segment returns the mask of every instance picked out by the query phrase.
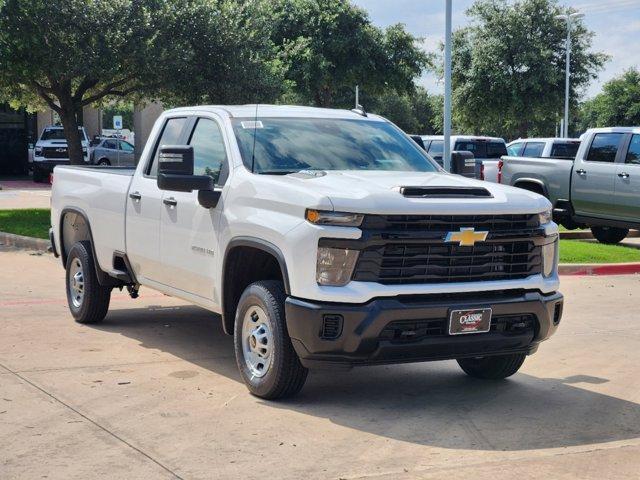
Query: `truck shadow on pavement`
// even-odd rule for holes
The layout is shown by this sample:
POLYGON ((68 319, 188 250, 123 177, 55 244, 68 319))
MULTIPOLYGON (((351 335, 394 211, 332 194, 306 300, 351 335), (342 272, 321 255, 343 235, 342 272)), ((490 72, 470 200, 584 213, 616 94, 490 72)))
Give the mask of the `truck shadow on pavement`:
MULTIPOLYGON (((509 451, 576 446, 640 438, 640 404, 588 390, 609 381, 579 370, 579 364, 569 378, 539 378, 522 372, 504 381, 485 381, 475 380, 464 375, 455 362, 441 362, 356 368, 350 371, 312 371, 302 392, 293 399, 278 402, 256 401, 275 409, 284 409, 327 419, 338 425, 384 437, 419 444, 446 448, 509 451)), ((215 373, 242 383, 235 362, 232 338, 223 334, 218 316, 196 307, 184 306, 114 310, 109 313, 104 323, 93 328, 120 334, 138 341, 142 347, 163 351, 215 373)))

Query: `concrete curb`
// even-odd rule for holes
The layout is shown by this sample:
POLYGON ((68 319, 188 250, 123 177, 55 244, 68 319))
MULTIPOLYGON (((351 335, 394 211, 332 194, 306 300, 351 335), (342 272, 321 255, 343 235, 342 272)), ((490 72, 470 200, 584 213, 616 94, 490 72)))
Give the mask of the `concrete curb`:
POLYGON ((640 263, 621 263, 617 264, 559 264, 559 274, 565 276, 603 275, 619 275, 640 274, 640 263))
MULTIPOLYGON (((583 230, 581 231, 560 231, 560 239, 594 239, 594 238, 590 230, 583 230)), ((627 238, 635 238, 640 237, 640 231, 633 230, 628 233, 627 238)))
POLYGON ((6 246, 23 249, 42 251, 49 251, 51 246, 50 241, 48 240, 13 234, 4 232, 0 232, 0 246, 6 246))

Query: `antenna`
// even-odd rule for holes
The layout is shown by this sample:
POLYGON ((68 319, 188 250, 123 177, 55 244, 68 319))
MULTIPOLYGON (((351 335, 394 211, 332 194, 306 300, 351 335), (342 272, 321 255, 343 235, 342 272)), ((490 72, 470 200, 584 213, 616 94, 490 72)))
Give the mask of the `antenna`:
POLYGON ((358 109, 359 107, 359 87, 357 84, 355 87, 355 109, 358 109))
POLYGON ((256 144, 257 126, 258 103, 256 103, 255 109, 254 122, 253 143, 252 151, 251 164, 251 173, 254 173, 255 159, 255 148, 256 144))
POLYGON ((360 115, 367 118, 367 114, 364 108, 359 102, 359 85, 355 85, 355 108, 351 110, 351 111, 360 115))

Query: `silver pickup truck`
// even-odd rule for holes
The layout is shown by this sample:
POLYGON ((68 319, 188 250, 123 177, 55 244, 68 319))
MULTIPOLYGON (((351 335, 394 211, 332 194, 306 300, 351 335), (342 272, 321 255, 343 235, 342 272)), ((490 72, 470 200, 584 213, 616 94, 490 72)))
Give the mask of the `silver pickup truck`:
POLYGON ((501 183, 526 189, 546 196, 554 206, 554 219, 569 229, 590 227, 595 238, 604 243, 618 243, 628 235, 630 229, 640 229, 640 127, 591 128, 583 136, 575 160, 506 156, 502 158, 500 173, 501 183))

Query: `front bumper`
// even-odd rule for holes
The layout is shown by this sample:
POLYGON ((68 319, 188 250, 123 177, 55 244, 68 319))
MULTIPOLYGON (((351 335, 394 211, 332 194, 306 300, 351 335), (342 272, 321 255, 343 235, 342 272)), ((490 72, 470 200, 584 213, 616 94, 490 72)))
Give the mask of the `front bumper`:
POLYGON ((34 171, 36 171, 48 173, 52 173, 55 167, 59 165, 69 165, 70 163, 68 159, 61 159, 59 160, 44 160, 34 161, 33 166, 34 171))
POLYGON ((365 304, 348 304, 322 303, 289 297, 285 303, 287 327, 294 347, 303 364, 308 367, 332 365, 343 366, 440 360, 514 353, 534 353, 539 343, 552 335, 557 328, 562 315, 563 297, 560 293, 544 294, 537 291, 510 290, 512 291, 424 296, 405 296, 375 299, 365 304), (449 311, 474 308, 492 308, 492 328, 490 332, 465 335, 447 335, 449 311), (327 338, 327 324, 331 334, 336 338, 327 338))

